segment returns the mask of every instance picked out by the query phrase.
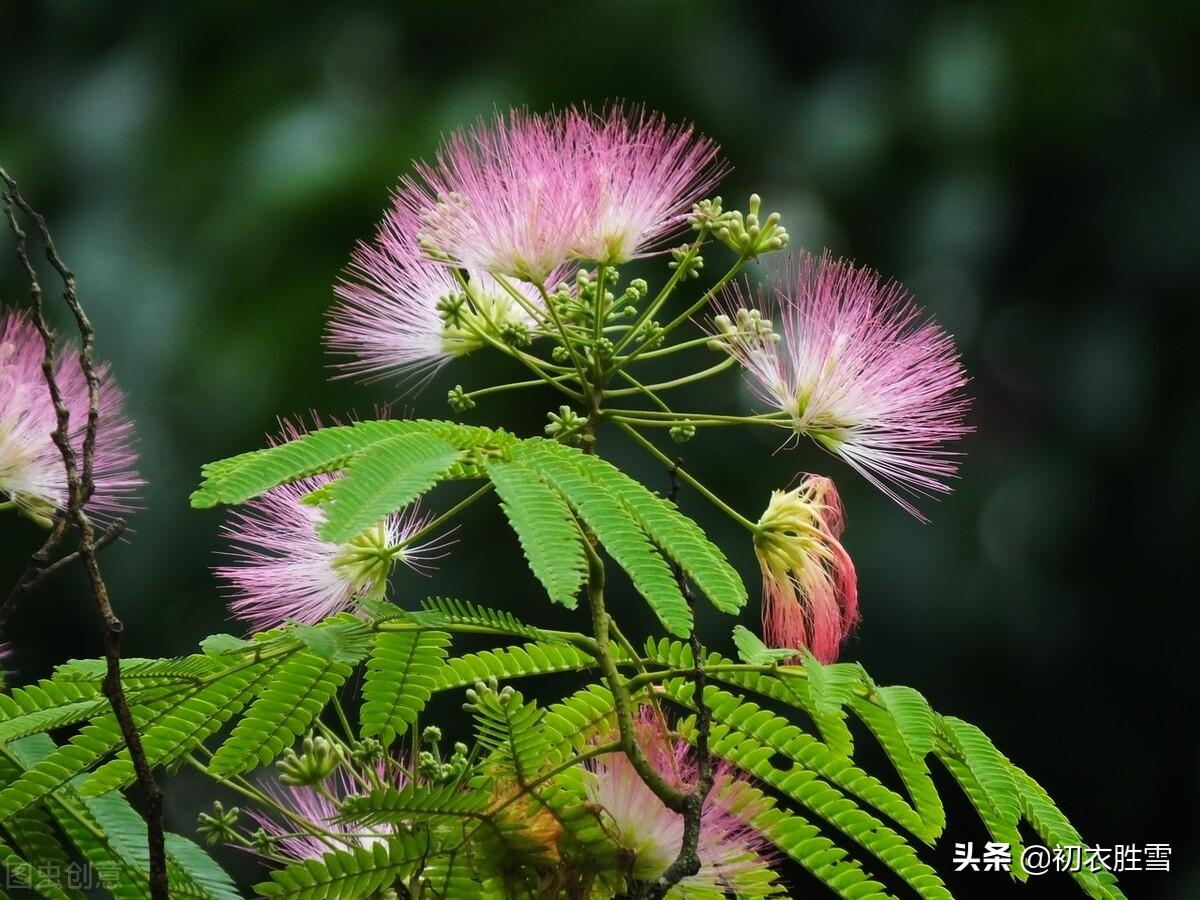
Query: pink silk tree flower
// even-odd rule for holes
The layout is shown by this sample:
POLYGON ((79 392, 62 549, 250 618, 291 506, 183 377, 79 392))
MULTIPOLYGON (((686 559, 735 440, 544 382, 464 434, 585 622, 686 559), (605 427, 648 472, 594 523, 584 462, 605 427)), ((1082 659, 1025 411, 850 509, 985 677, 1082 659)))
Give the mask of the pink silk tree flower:
POLYGON ((807 649, 822 663, 835 663, 842 643, 859 621, 856 572, 852 560, 840 542, 844 524, 843 508, 834 483, 823 476, 807 475, 793 491, 774 491, 753 539, 763 578, 762 620, 764 642, 772 648, 807 649))
POLYGON ((959 454, 943 447, 971 430, 962 422, 970 401, 960 392, 967 380, 951 337, 922 314, 900 284, 882 281, 878 273, 825 255, 818 259, 803 253, 790 260, 783 278, 751 300, 740 284, 728 289, 717 306, 721 313, 710 322, 710 333, 746 368, 751 389, 758 398, 790 416, 796 433, 806 435, 839 457, 919 519, 924 517, 899 491, 912 495, 949 492, 947 481, 956 474, 959 454), (772 321, 776 316, 782 329, 776 333, 772 321))
MULTIPOLYGON (((347 798, 365 791, 354 776, 340 767, 317 785, 286 786, 275 782, 264 783, 260 788, 279 808, 273 816, 256 809, 249 809, 248 814, 272 840, 270 845, 273 853, 290 861, 318 860, 331 851, 352 851, 356 848, 370 849, 376 845, 386 842, 397 826, 382 824, 369 826, 341 820, 340 805, 347 798), (326 834, 313 833, 304 827, 307 822, 318 827, 326 834)), ((396 776, 389 779, 397 789, 403 789, 407 781, 399 767, 396 776)))
MULTIPOLYGON (((292 621, 313 625, 340 611, 355 609, 360 601, 384 596, 390 574, 398 562, 427 575, 432 561, 444 557, 449 543, 445 537, 401 546, 427 525, 432 517, 420 511, 419 502, 391 515, 349 542, 339 544, 322 540, 317 532, 325 514, 311 496, 334 479, 325 473, 274 488, 232 512, 222 532, 233 544, 231 563, 214 569, 231 590, 230 611, 257 632, 292 621)), ((303 433, 296 426, 284 424, 284 439, 291 439, 303 433)))
POLYGON ((396 200, 419 219, 421 245, 430 253, 464 269, 515 278, 544 285, 552 273, 569 262, 588 209, 587 199, 579 189, 579 172, 572 169, 577 160, 571 116, 558 114, 535 116, 516 110, 452 135, 437 152, 435 165, 417 164, 415 176, 404 178, 396 200))
MULTIPOLYGON (((702 866, 697 874, 682 879, 681 890, 727 892, 741 896, 744 889, 759 897, 770 892, 771 872, 767 840, 749 822, 768 807, 761 794, 726 763, 717 763, 712 788, 704 805, 697 850, 702 866)), ((632 854, 632 877, 646 882, 656 879, 675 861, 682 843, 684 828, 683 816, 669 809, 642 780, 624 753, 616 751, 588 761, 589 776, 585 782, 589 800, 603 809, 611 825, 610 831, 617 843, 632 854)), ((698 762, 688 742, 668 735, 663 722, 649 708, 642 708, 635 723, 637 743, 655 770, 677 790, 693 790, 698 780, 698 762)), ((615 733, 605 740, 616 740, 615 733)))
POLYGON ((702 199, 728 170, 718 158, 718 145, 695 132, 690 124, 670 124, 664 116, 641 109, 627 110, 615 105, 603 112, 570 111, 573 150, 583 158, 573 166, 589 207, 573 254, 579 259, 617 265, 648 253, 685 229, 692 205, 702 199))
MULTIPOLYGON (((0 510, 10 505, 46 527, 67 507, 68 487, 63 459, 51 436, 57 425, 55 410, 41 369, 44 350, 42 339, 33 322, 25 314, 15 310, 0 314, 0 510)), ((134 430, 123 410, 124 397, 105 364, 95 367, 99 378, 99 415, 93 462, 94 490, 84 509, 101 522, 131 512, 135 495, 144 482, 135 471, 134 430)), ((80 468, 89 407, 88 388, 76 349, 69 343, 57 350, 53 371, 70 419, 70 443, 76 453, 76 463, 80 468)))
MULTIPOLYGON (((430 259, 418 242, 419 221, 398 199, 381 222, 374 240, 357 245, 349 267, 335 289, 339 301, 331 310, 326 342, 332 352, 348 359, 338 365, 347 374, 373 379, 393 375, 421 386, 449 360, 485 346, 488 337, 504 341, 509 329, 528 330, 536 324, 529 311, 544 309, 538 289, 522 281, 509 286, 522 300, 515 299, 496 279, 482 271, 470 272, 465 292, 449 266, 430 259)), ((564 273, 552 272, 550 285, 557 285, 564 273)))

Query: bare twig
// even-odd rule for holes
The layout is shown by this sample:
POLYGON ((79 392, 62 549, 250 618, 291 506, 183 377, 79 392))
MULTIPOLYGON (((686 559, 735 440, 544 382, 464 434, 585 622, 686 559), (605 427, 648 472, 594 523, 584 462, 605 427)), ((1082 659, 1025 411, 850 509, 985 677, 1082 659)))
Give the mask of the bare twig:
MULTIPOLYGON (((657 880, 648 885, 644 896, 650 900, 662 900, 670 890, 684 878, 696 874, 701 866, 698 850, 704 804, 712 788, 714 775, 708 748, 709 734, 711 726, 711 711, 704 700, 705 676, 703 665, 704 653, 695 620, 696 597, 680 565, 673 564, 675 577, 693 615, 693 627, 689 640, 693 658, 694 701, 696 705, 696 750, 698 758, 698 777, 695 789, 683 799, 684 832, 678 856, 657 880)), ((671 487, 669 497, 673 502, 677 500, 680 485, 677 471, 683 460, 677 459, 670 471, 671 487)))
POLYGON ((104 537, 99 538, 84 506, 92 495, 96 436, 99 417, 99 378, 92 361, 95 333, 77 297, 74 276, 60 258, 43 217, 21 196, 16 183, 2 167, 0 177, 6 185, 5 212, 16 241, 16 253, 30 283, 35 324, 44 344, 42 369, 56 414, 56 428, 51 437, 62 455, 68 486, 67 509, 57 519, 47 540, 30 561, 34 571, 26 581, 36 581, 63 562, 46 565, 70 524, 79 531, 79 548, 73 555, 82 561, 103 623, 106 667, 102 690, 112 706, 145 799, 149 857, 149 889, 153 900, 169 897, 162 817, 162 793, 151 772, 123 688, 120 671, 122 624, 114 612, 96 554, 104 537), (27 237, 15 215, 18 208, 35 223, 44 245, 47 259, 63 283, 63 296, 73 315, 81 337, 80 364, 88 387, 89 405, 84 439, 78 458, 70 439, 70 416, 54 373, 54 337, 46 320, 41 286, 28 256, 27 237))

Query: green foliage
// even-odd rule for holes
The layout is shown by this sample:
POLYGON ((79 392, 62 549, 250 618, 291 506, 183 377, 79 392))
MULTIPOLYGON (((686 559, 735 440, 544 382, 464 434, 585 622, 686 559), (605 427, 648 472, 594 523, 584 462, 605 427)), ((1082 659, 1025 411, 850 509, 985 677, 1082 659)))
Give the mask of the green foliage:
POLYGON ((368 663, 363 691, 364 702, 361 711, 361 733, 364 737, 378 736, 385 746, 407 730, 439 684, 446 666, 444 662, 451 635, 440 631, 381 632, 376 638, 374 650, 368 663))
POLYGON ((422 833, 420 837, 403 835, 374 842, 369 850, 362 847, 327 852, 321 860, 307 860, 271 872, 271 881, 257 885, 256 890, 261 897, 295 900, 345 900, 368 897, 409 876, 422 865, 428 851, 428 837, 422 833))
POLYGON ((234 774, 269 762, 308 728, 353 670, 348 663, 326 657, 309 649, 296 653, 273 669, 264 688, 212 759, 209 768, 216 775, 234 774))
POLYGON ((561 493, 609 554, 629 575, 635 587, 648 602, 667 630, 674 635, 685 636, 691 632, 692 615, 669 566, 610 485, 598 482, 579 464, 577 458, 562 456, 547 443, 531 441, 519 446, 514 452, 516 458, 528 461, 561 493))
POLYGON ((551 600, 570 608, 576 607, 578 591, 585 578, 587 564, 582 535, 564 497, 541 479, 534 468, 522 461, 494 463, 488 467, 488 473, 502 501, 502 507, 519 539, 523 550, 533 572, 545 588, 551 600))
POLYGON ((438 438, 420 432, 400 435, 376 442, 350 460, 342 477, 333 482, 323 508, 326 512, 325 520, 318 529, 322 538, 333 543, 349 541, 381 521, 390 513, 406 506, 435 484, 462 456, 461 452, 438 438))

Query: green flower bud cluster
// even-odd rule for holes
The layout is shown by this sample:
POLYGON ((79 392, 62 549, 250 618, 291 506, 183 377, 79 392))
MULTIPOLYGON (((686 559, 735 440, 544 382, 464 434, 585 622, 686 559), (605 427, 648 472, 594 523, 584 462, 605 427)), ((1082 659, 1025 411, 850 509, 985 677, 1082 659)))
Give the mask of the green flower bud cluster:
POLYGON ((459 742, 454 743, 453 753, 448 761, 443 761, 438 744, 443 736, 441 730, 431 725, 422 731, 422 741, 430 748, 419 752, 417 762, 417 774, 426 783, 432 785, 445 785, 459 781, 467 770, 469 750, 466 744, 459 742))
POLYGON ((548 437, 564 443, 575 444, 579 442, 586 424, 586 419, 580 416, 568 405, 561 405, 557 412, 548 413, 549 423, 544 429, 548 437))
POLYGON ((671 251, 673 259, 668 265, 670 269, 679 269, 680 278, 698 278, 700 271, 703 267, 704 261, 698 250, 690 244, 684 244, 671 251))
POLYGON ((467 298, 464 293, 459 292, 446 295, 438 300, 436 307, 438 313, 447 328, 453 328, 460 329, 465 327, 467 314, 469 310, 467 298))
POLYGON ((453 411, 457 413, 461 413, 475 407, 476 403, 464 390, 461 385, 457 385, 448 391, 447 400, 448 404, 453 411))
POLYGON ((714 317, 713 324, 719 334, 707 343, 710 348, 718 350, 725 350, 732 344, 744 341, 767 343, 775 343, 782 339, 773 330, 773 322, 769 319, 764 319, 760 310, 743 308, 736 311, 734 319, 724 314, 714 317))
POLYGON ((350 757, 357 768, 364 769, 372 767, 383 758, 384 750, 382 743, 374 738, 365 738, 353 743, 350 748, 350 757))
POLYGON ((524 322, 512 320, 502 323, 500 327, 500 339, 510 346, 521 348, 527 347, 532 344, 533 338, 529 328, 524 322))
POLYGON ((292 786, 311 785, 319 783, 329 776, 345 759, 343 748, 320 736, 305 736, 302 746, 302 753, 298 754, 291 748, 287 749, 276 764, 280 772, 279 779, 283 784, 292 786))
POLYGON ((702 200, 693 205, 692 212, 687 220, 693 229, 699 231, 706 228, 712 229, 718 226, 723 220, 724 215, 722 205, 722 199, 719 195, 709 199, 702 200))
POLYGON ((615 352, 615 344, 608 338, 602 337, 596 341, 594 341, 590 349, 590 356, 599 363, 602 368, 607 366, 612 360, 615 352))
POLYGON ((677 425, 669 429, 669 436, 675 443, 682 444, 691 440, 696 434, 696 426, 690 425, 677 425))
POLYGON ((485 681, 477 681, 474 686, 465 691, 467 702, 463 704, 464 711, 473 713, 478 711, 480 701, 494 694, 502 706, 507 704, 513 695, 513 690, 510 685, 501 689, 495 676, 491 676, 485 681))
POLYGON ((239 837, 236 828, 241 813, 237 806, 226 810, 220 801, 214 801, 211 813, 200 813, 198 817, 197 831, 209 846, 214 846, 221 843, 232 843, 237 841, 239 837))
POLYGON ((755 258, 764 253, 780 250, 787 245, 789 237, 784 227, 780 224, 781 218, 778 212, 770 213, 764 220, 760 219, 761 197, 757 194, 752 194, 749 203, 749 211, 744 217, 740 210, 722 214, 715 231, 716 237, 732 249, 749 258, 755 258))

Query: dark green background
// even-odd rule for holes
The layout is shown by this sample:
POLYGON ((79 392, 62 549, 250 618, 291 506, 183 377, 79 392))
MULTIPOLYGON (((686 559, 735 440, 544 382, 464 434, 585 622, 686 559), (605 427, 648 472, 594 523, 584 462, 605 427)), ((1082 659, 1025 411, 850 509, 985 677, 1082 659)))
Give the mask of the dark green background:
MULTIPOLYGON (((186 653, 203 634, 230 626, 211 574, 221 514, 187 509, 200 463, 260 445, 278 413, 368 411, 397 391, 331 381, 319 337, 333 282, 355 239, 368 235, 409 158, 431 154, 440 133, 498 107, 628 98, 699 123, 736 167, 722 192, 739 200, 755 189, 783 213, 795 246, 848 254, 904 281, 959 340, 976 397, 960 487, 920 526, 842 466, 808 448, 772 456, 774 436, 720 432, 684 447, 688 465, 751 517, 798 471, 816 469, 837 476, 849 506, 846 542, 859 567, 865 623, 846 651, 881 681, 916 685, 939 710, 976 722, 1048 788, 1094 844, 1171 842, 1173 873, 1126 877, 1131 898, 1198 897, 1192 524, 1197 510, 1197 230, 1200 223, 1200 117, 1197 112, 1196 5, 1026 1, 1003 4, 568 3, 416 5, 398 4, 164 4, 140 9, 82 2, 1 4, 0 158, 47 215, 130 400, 150 485, 129 541, 104 555, 131 655, 186 653)), ((452 561, 433 583, 400 574, 396 596, 408 604, 432 589, 542 617, 548 605, 517 560, 514 541, 491 505, 468 518, 452 561)), ((36 678, 65 657, 99 653, 98 629, 80 578, 71 575, 41 593, 10 627, 17 679, 36 678)), ((400 408, 442 416, 447 386, 479 387, 497 375, 494 356, 456 362, 426 391, 400 408)), ((537 433, 556 398, 531 393, 478 407, 467 420, 537 433)), ((998 874, 953 877, 960 897, 1071 897, 1072 886, 1053 876, 1020 891, 998 874)), ((756 583, 749 541, 693 495, 684 502, 756 583)), ((10 582, 40 535, 10 516, 0 530, 0 584, 10 582)), ((681 408, 739 409, 747 402, 733 374, 679 400, 681 408)), ((170 824, 187 831, 205 786, 185 776, 171 782, 170 824)), ((948 869, 953 841, 987 839, 966 808, 952 806, 952 830, 928 859, 948 869)), ((615 434, 604 448, 658 488, 665 479, 615 434)), ((0 300, 24 303, 25 289, 5 248, 0 300)), ((732 623, 713 614, 704 623, 708 639, 723 646, 732 623)), ((612 605, 648 626, 640 602, 627 594, 612 605)))

